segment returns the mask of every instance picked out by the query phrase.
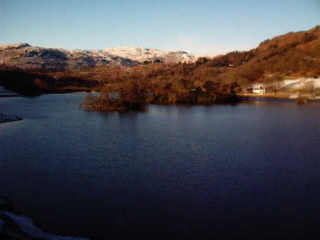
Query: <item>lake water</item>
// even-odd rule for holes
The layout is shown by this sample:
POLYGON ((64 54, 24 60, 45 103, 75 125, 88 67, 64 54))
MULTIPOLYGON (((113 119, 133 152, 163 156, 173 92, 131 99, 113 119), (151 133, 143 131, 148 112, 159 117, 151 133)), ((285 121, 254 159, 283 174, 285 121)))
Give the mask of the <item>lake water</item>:
POLYGON ((257 102, 207 107, 201 106, 150 106, 147 112, 122 114, 85 112, 78 108, 85 94, 66 94, 61 95, 46 95, 34 98, 0 98, 0 112, 22 116, 24 121, 0 124, 0 195, 5 195, 13 200, 18 210, 31 217, 49 231, 67 235, 88 236, 104 239, 118 239, 128 233, 152 239, 169 236, 188 237, 192 238, 201 234, 224 237, 255 237, 259 239, 278 236, 296 238, 301 238, 311 231, 319 233, 320 209, 320 103, 299 106, 289 102, 257 102))

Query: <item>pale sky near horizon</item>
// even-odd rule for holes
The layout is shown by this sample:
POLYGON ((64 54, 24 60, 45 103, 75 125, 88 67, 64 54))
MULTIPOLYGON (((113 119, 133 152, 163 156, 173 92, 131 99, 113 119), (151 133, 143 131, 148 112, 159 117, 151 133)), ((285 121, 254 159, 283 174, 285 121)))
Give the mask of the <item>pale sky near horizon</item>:
POLYGON ((136 46, 166 50, 184 50, 201 55, 222 53, 233 50, 242 50, 254 48, 263 40, 288 32, 306 30, 320 24, 320 0, 270 0, 266 1, 256 0, 166 0, 157 1, 143 0, 111 0, 107 1, 99 0, 0 0, 0 44, 23 42, 42 47, 59 47, 69 49, 100 49, 121 46, 136 46))

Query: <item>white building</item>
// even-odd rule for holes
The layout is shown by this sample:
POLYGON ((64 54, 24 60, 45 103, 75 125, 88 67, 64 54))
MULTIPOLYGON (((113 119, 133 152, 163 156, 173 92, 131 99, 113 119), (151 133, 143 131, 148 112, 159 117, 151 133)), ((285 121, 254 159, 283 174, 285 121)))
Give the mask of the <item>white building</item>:
POLYGON ((256 94, 260 94, 261 95, 265 94, 266 90, 265 91, 265 87, 263 83, 256 83, 252 85, 252 93, 256 94))

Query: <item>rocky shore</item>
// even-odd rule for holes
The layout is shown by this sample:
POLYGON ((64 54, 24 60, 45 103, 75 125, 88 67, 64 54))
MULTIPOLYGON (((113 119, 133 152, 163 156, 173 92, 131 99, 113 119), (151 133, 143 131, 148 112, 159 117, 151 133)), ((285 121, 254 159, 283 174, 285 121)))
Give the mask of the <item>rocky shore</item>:
POLYGON ((10 122, 15 121, 19 121, 23 119, 15 115, 10 115, 2 113, 0 113, 0 123, 10 122))
POLYGON ((0 197, 0 239, 11 240, 89 240, 88 238, 72 237, 67 237, 50 234, 42 230, 34 224, 33 220, 27 217, 21 216, 15 213, 12 205, 10 201, 5 197, 0 197))

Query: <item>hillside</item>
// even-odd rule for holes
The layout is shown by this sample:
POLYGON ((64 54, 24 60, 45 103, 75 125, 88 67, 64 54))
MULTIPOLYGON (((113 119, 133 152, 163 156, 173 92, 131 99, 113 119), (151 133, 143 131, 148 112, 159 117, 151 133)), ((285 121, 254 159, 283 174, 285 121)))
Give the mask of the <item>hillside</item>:
POLYGON ((266 83, 281 80, 287 77, 291 78, 296 77, 315 77, 320 76, 320 25, 310 30, 285 34, 272 39, 263 41, 257 48, 246 52, 233 52, 206 62, 207 67, 230 66, 230 70, 218 75, 219 79, 226 81, 236 81, 240 86, 245 86, 254 82, 262 82, 266 83))
MULTIPOLYGON (((320 25, 308 31, 290 33, 262 42, 257 48, 242 52, 236 51, 210 59, 206 58, 199 58, 196 62, 182 61, 187 55, 183 52, 177 52, 173 62, 171 57, 164 60, 160 56, 170 56, 170 53, 162 53, 152 49, 124 48, 105 49, 96 54, 104 52, 105 56, 113 56, 117 54, 119 59, 127 58, 130 64, 96 64, 90 68, 81 68, 77 70, 66 70, 58 72, 32 71, 23 71, 3 65, 0 74, 0 82, 10 88, 21 91, 36 89, 36 93, 47 92, 58 92, 83 90, 88 91, 92 90, 101 91, 106 94, 101 94, 108 103, 115 101, 106 97, 109 93, 122 92, 126 97, 124 101, 128 105, 133 98, 144 103, 167 104, 187 103, 192 104, 210 104, 236 101, 235 96, 246 92, 253 84, 258 83, 264 84, 267 91, 289 91, 291 86, 300 91, 310 91, 303 87, 312 84, 312 90, 316 95, 320 95, 320 25)), ((17 45, 12 47, 17 52, 22 51, 23 54, 29 54, 30 45, 17 45)), ((51 49, 53 55, 67 62, 69 58, 64 59, 64 55, 60 56, 61 51, 51 49)), ((5 56, 7 51, 12 52, 8 47, 3 49, 0 55, 5 56)), ((47 50, 39 49, 41 54, 47 50)), ((17 57, 15 61, 25 58, 17 57)), ((39 58, 45 58, 45 54, 39 58)), ((2 63, 5 58, 1 57, 2 63)))
POLYGON ((146 69, 136 68, 129 73, 123 73, 118 81, 109 81, 113 78, 105 78, 103 91, 100 97, 91 97, 85 100, 85 108, 89 110, 102 111, 137 109, 142 108, 146 103, 163 104, 207 104, 231 102, 237 101, 237 95, 243 94, 255 83, 261 83, 270 86, 268 92, 290 91, 290 87, 294 82, 295 89, 301 85, 297 97, 299 97, 301 92, 306 93, 313 97, 318 96, 320 92, 319 78, 320 74, 320 26, 307 31, 287 34, 262 42, 256 49, 242 52, 233 52, 212 59, 200 58, 193 64, 163 65, 156 67, 150 66, 146 69), (112 93, 118 93, 116 100, 112 93), (312 84, 310 89, 303 87, 312 84))

